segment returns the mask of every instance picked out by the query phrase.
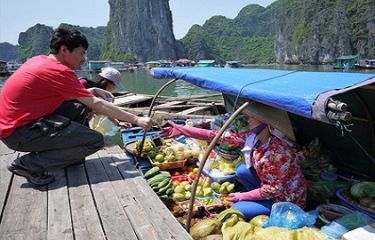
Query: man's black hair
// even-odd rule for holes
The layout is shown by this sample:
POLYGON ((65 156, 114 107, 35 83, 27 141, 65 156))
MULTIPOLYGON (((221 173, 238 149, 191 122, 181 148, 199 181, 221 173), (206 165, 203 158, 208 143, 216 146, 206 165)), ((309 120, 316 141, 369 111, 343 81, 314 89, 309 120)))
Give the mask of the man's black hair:
POLYGON ((61 46, 64 45, 70 50, 68 51, 74 51, 72 50, 81 46, 86 50, 87 50, 89 44, 86 38, 82 33, 75 29, 71 28, 60 27, 53 31, 50 41, 50 53, 53 54, 57 54, 60 49, 61 46))

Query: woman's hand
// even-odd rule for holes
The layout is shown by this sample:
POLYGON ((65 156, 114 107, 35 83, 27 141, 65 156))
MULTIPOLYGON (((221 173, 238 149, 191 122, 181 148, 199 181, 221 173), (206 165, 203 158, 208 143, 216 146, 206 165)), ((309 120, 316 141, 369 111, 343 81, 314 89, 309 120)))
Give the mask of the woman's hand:
POLYGON ((161 132, 160 136, 166 138, 173 138, 181 136, 182 134, 179 130, 173 127, 168 127, 164 128, 161 128, 161 132))
POLYGON ((227 199, 232 202, 245 201, 252 201, 263 200, 263 199, 261 195, 261 188, 257 188, 259 189, 255 189, 248 192, 240 193, 233 193, 229 194, 227 199))
POLYGON ((98 88, 92 88, 88 89, 94 96, 99 97, 109 102, 114 102, 114 97, 112 93, 108 91, 98 88))
POLYGON ((241 194, 243 194, 238 192, 236 193, 230 193, 227 198, 228 200, 232 202, 236 202, 241 201, 241 194))

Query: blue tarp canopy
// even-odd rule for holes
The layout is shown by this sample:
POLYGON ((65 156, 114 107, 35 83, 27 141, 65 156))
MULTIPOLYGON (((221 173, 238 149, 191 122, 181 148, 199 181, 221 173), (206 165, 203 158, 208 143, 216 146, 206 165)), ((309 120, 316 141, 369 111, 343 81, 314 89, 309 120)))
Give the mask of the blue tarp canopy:
POLYGON ((181 79, 203 88, 213 90, 251 100, 257 101, 302 116, 318 120, 325 122, 329 122, 326 116, 325 106, 328 98, 337 94, 345 92, 355 88, 374 83, 375 81, 375 74, 334 72, 314 72, 294 71, 263 69, 242 69, 220 68, 153 68, 151 72, 154 78, 160 79, 171 78, 176 78, 181 79))

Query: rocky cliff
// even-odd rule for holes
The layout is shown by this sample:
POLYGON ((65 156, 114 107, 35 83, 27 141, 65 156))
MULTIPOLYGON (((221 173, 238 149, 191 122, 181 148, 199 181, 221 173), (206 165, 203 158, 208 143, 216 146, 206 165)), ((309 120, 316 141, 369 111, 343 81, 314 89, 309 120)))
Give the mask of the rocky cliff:
POLYGON ((374 0, 361 0, 353 1, 339 0, 335 1, 293 0, 280 0, 277 15, 275 37, 275 47, 278 63, 307 63, 316 64, 333 62, 336 57, 343 55, 360 54, 362 58, 375 57, 375 4, 374 0))
POLYGON ((227 60, 239 60, 250 63, 263 63, 316 64, 332 63, 338 56, 345 55, 359 54, 362 58, 375 58, 375 0, 362 0, 348 1, 344 0, 330 1, 306 0, 278 0, 266 8, 256 5, 249 5, 240 11, 237 17, 232 19, 216 16, 209 19, 201 26, 194 26, 181 41, 184 45, 186 56, 195 59, 202 59, 201 56, 212 58, 220 62, 227 60))
POLYGON ((0 60, 8 61, 11 60, 16 60, 17 58, 17 50, 16 46, 13 45, 7 42, 2 42, 4 43, 0 43, 0 60))
MULTIPOLYGON (((172 17, 169 5, 169 0, 155 0, 151 1, 147 0, 109 0, 110 8, 110 20, 107 27, 107 33, 104 54, 112 51, 117 48, 122 52, 132 56, 139 61, 145 61, 163 59, 176 59, 176 42, 173 34, 172 25, 172 17)), ((112 54, 107 54, 106 57, 110 58, 112 54)))
MULTIPOLYGON (((49 50, 49 45, 50 39, 53 29, 52 27, 40 24, 36 24, 28 29, 28 30, 19 34, 18 45, 15 46, 8 43, 0 43, 0 58, 7 61, 12 60, 16 60, 19 62, 23 62, 27 59, 33 56, 41 54, 48 54, 49 50)), ((98 60, 100 56, 103 44, 104 38, 105 27, 98 27, 94 28, 90 27, 81 27, 63 23, 60 26, 75 28, 82 32, 87 38, 89 42, 89 48, 87 52, 88 59, 98 60)))

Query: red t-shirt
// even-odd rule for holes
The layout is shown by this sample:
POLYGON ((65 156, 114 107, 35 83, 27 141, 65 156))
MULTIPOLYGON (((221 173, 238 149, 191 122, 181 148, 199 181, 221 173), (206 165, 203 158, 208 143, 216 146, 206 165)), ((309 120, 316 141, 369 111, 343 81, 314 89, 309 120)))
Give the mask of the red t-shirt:
POLYGON ((74 71, 57 60, 51 59, 44 55, 40 55, 32 58, 22 65, 22 67, 9 77, 2 89, 0 95, 0 137, 4 138, 12 134, 17 127, 22 126, 35 121, 54 112, 64 101, 75 99, 79 97, 89 97, 93 95, 80 84, 74 71))

